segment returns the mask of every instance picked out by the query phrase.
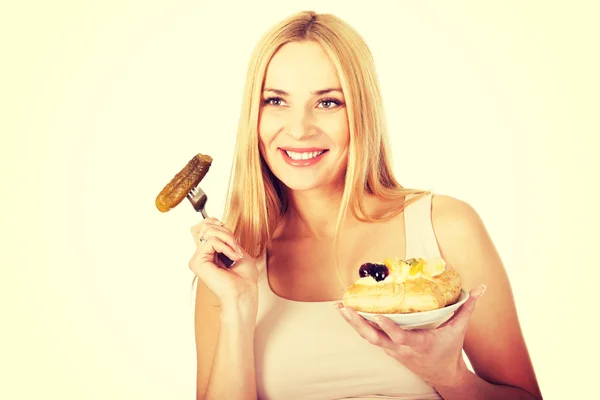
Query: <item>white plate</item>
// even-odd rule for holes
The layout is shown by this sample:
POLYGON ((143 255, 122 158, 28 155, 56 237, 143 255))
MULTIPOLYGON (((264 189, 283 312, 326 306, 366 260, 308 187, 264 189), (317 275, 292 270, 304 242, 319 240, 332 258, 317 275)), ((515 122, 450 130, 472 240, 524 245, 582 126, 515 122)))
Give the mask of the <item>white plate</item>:
POLYGON ((462 288, 457 302, 453 304, 440 309, 432 310, 428 311, 403 314, 385 314, 369 313, 358 311, 356 312, 369 321, 376 323, 374 317, 380 315, 385 316, 389 318, 402 328, 407 330, 418 329, 434 329, 436 328, 451 318, 456 310, 466 302, 470 295, 462 288))

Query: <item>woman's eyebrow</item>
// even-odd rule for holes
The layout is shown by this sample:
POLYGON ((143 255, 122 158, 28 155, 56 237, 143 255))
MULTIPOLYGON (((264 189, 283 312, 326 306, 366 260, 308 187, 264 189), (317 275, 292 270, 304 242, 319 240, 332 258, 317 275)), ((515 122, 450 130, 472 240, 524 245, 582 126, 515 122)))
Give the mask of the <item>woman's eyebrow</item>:
MULTIPOLYGON (((342 88, 325 88, 327 89, 323 89, 311 92, 311 94, 316 95, 321 95, 335 91, 342 93, 343 93, 341 89, 342 88)), ((269 91, 281 96, 289 96, 289 93, 279 89, 269 88, 265 88, 264 91, 265 92, 269 91)))

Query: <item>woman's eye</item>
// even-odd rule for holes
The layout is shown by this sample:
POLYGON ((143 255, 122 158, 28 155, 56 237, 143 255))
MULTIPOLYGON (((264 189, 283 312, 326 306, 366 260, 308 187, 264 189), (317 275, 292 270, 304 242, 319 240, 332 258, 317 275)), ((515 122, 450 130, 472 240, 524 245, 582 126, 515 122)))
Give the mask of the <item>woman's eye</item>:
POLYGON ((273 97, 265 99, 263 103, 266 105, 273 106, 280 106, 284 105, 284 103, 283 99, 276 97, 273 97))
POLYGON ((325 99, 319 102, 319 108, 323 108, 328 109, 334 108, 341 105, 341 104, 338 100, 330 99, 325 99))

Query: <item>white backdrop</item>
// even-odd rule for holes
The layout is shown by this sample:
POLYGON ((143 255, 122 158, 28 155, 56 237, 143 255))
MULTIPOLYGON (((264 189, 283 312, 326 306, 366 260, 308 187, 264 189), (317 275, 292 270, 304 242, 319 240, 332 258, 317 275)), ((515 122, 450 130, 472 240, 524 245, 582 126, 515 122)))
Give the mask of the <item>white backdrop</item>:
POLYGON ((164 215, 153 207, 156 195, 196 152, 209 153, 215 160, 202 186, 209 195, 208 212, 221 216, 248 58, 260 34, 282 18, 305 9, 335 13, 353 25, 371 46, 378 68, 392 140, 396 170, 402 185, 435 190, 467 201, 479 211, 501 253, 512 282, 522 326, 546 399, 574 398, 595 390, 593 367, 598 356, 597 337, 589 326, 598 314, 584 303, 597 298, 595 280, 600 278, 593 256, 598 223, 597 161, 599 90, 597 45, 598 29, 592 30, 594 10, 572 2, 568 8, 541 2, 503 2, 499 4, 372 1, 369 9, 364 2, 233 2, 112 0, 100 2, 19 2, 0 13, 2 54, 1 95, 3 205, 2 210, 2 306, 0 399, 193 399, 195 384, 195 356, 190 286, 192 275, 187 266, 194 249, 188 228, 201 220, 186 203, 164 215))

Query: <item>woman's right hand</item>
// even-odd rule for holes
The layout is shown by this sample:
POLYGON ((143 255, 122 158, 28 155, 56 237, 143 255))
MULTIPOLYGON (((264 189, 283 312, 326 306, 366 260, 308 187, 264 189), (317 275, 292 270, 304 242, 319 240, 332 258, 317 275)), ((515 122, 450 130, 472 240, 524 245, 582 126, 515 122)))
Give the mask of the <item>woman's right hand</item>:
POLYGON ((230 305, 237 309, 241 306, 246 309, 256 309, 257 301, 257 283, 258 273, 255 259, 250 256, 240 247, 231 231, 215 218, 208 218, 190 229, 197 248, 189 263, 189 267, 194 273, 219 300, 222 308, 230 305), (221 253, 229 257, 235 263, 228 269, 217 257, 217 253, 221 253))

